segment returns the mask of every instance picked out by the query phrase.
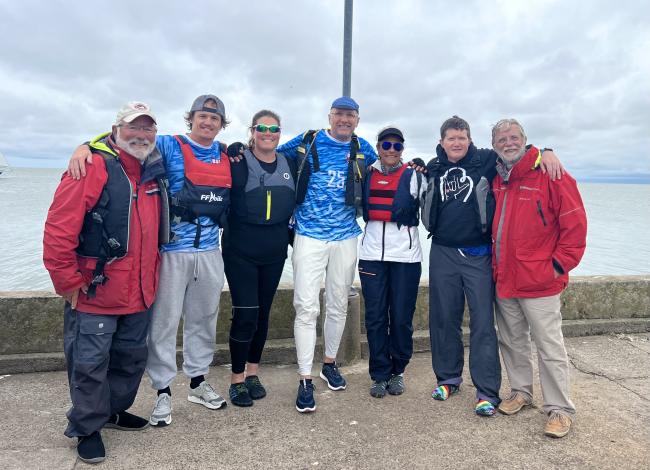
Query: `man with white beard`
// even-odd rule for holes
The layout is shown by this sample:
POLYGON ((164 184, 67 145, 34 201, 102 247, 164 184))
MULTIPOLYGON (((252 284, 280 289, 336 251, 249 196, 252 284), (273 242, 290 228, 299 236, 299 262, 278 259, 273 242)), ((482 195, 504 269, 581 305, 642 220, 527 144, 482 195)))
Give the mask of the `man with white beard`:
POLYGON ((64 435, 78 438, 77 451, 80 459, 91 464, 105 460, 105 450, 100 432, 103 427, 130 431, 144 429, 148 424, 147 420, 127 412, 133 403, 144 371, 147 358, 146 340, 152 306, 156 293, 160 260, 158 245, 167 242, 166 238, 159 239, 159 227, 168 227, 163 202, 167 197, 163 180, 165 171, 160 154, 155 148, 156 120, 147 104, 131 101, 120 110, 110 133, 94 144, 92 163, 84 180, 78 181, 65 174, 57 189, 45 223, 43 258, 56 291, 65 299, 64 316, 64 346, 72 405, 67 414, 69 423, 64 435))

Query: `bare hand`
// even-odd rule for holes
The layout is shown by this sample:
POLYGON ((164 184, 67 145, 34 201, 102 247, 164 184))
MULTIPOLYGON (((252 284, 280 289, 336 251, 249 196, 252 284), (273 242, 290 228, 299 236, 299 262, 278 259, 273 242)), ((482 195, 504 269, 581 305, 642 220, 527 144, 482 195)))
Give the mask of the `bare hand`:
POLYGON ((67 174, 76 180, 86 176, 85 164, 92 164, 92 153, 91 153, 88 145, 82 144, 76 148, 69 162, 67 174))
POLYGON ((67 293, 61 295, 65 300, 71 304, 71 309, 76 309, 77 304, 80 291, 87 294, 88 288, 85 284, 79 288, 67 293))
POLYGON ((548 172, 552 181, 561 179, 562 174, 566 173, 566 171, 557 157, 553 151, 547 150, 542 154, 542 158, 540 164, 541 169, 544 174, 548 172))

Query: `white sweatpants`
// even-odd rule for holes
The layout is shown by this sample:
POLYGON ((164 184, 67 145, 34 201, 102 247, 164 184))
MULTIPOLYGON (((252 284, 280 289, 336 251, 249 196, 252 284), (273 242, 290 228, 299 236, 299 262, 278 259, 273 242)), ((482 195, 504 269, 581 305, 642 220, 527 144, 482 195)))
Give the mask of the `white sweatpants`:
POLYGON ((338 350, 345 325, 349 290, 354 278, 357 261, 357 237, 339 241, 324 241, 296 234, 294 242, 292 259, 294 278, 294 306, 296 313, 294 328, 299 374, 305 376, 311 376, 317 334, 316 331, 317 319, 320 312, 319 295, 322 282, 325 276, 325 319, 323 332, 326 357, 335 358, 338 350))

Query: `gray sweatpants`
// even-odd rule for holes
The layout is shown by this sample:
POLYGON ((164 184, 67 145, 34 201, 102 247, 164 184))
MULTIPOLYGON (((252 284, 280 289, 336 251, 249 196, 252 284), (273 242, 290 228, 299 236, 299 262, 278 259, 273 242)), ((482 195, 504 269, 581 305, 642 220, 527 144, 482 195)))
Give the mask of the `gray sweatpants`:
POLYGON ((148 339, 148 356, 146 371, 151 380, 153 388, 159 390, 169 386, 177 374, 176 355, 176 340, 180 319, 183 318, 183 371, 189 378, 207 374, 214 355, 216 336, 216 327, 220 295, 224 284, 224 271, 221 253, 219 249, 209 251, 193 252, 164 252, 162 256, 158 292, 153 308, 148 339))
POLYGON ((539 375, 543 398, 543 411, 548 414, 555 411, 571 416, 575 415, 575 408, 569 397, 570 380, 568 359, 561 328, 562 320, 560 309, 560 294, 554 296, 535 298, 496 298, 496 316, 500 349, 512 390, 522 393, 532 400, 533 390, 533 368, 531 336, 537 346, 539 375))

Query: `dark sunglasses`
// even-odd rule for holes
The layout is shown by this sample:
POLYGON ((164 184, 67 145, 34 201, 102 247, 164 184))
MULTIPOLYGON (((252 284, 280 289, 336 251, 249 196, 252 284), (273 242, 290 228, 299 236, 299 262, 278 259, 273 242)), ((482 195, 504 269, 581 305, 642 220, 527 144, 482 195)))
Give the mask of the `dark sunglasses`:
POLYGON ((268 131, 271 133, 276 133, 280 132, 281 128, 281 127, 277 125, 272 125, 258 124, 254 126, 253 125, 253 129, 257 131, 257 132, 264 133, 268 131))
POLYGON ((393 147, 395 151, 400 152, 404 149, 404 145, 402 143, 398 142, 393 142, 385 141, 381 143, 381 147, 382 149, 387 151, 391 149, 393 147))

